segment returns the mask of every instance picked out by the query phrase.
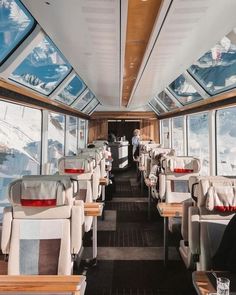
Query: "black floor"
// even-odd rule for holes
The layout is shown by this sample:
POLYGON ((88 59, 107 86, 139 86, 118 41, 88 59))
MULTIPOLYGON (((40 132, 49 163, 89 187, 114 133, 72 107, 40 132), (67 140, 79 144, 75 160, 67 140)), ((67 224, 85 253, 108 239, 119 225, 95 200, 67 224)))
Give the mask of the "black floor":
MULTIPOLYGON (((95 267, 83 268, 83 263, 80 270, 87 276, 87 282, 86 295, 177 295, 192 295, 196 294, 192 285, 191 272, 187 271, 178 254, 179 234, 170 235, 170 244, 174 256, 169 260, 168 267, 164 267, 162 258, 162 254, 156 257, 155 254, 163 252, 163 220, 158 214, 154 203, 152 210, 152 220, 147 222, 147 207, 146 196, 147 192, 141 193, 138 183, 135 170, 129 170, 122 173, 116 173, 115 177, 116 187, 116 191, 113 197, 112 201, 107 202, 105 208, 105 220, 99 222, 100 230, 98 225, 98 263, 95 267), (114 217, 109 220, 109 214, 114 217), (106 212, 108 217, 108 222, 106 219, 106 212), (150 259, 154 253, 154 259, 150 259)), ((83 245, 86 247, 91 247, 91 236, 87 235, 83 245)))

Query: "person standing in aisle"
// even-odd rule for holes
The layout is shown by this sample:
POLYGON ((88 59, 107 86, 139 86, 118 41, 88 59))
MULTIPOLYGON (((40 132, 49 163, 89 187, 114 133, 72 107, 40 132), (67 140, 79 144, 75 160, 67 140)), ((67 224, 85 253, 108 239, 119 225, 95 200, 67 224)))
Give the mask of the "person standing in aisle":
POLYGON ((140 137, 140 131, 139 129, 135 129, 133 132, 132 142, 133 148, 132 152, 133 156, 133 159, 136 160, 139 155, 139 151, 140 137))

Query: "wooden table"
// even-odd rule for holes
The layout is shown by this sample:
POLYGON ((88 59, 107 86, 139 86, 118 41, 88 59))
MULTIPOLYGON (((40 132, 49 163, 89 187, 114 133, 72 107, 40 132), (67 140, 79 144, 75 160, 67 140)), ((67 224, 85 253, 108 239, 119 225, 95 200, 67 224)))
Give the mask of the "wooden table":
POLYGON ((7 275, 2 275, 0 278, 0 294, 4 294, 14 292, 14 294, 18 294, 19 292, 42 293, 66 293, 70 292, 73 294, 79 295, 80 293, 81 286, 85 283, 85 277, 78 275, 67 276, 57 275, 54 276, 50 275, 39 275, 41 276, 35 275, 32 276, 28 275, 13 276, 7 275))
POLYGON ((168 227, 169 217, 182 217, 182 203, 166 203, 162 202, 157 204, 157 208, 159 212, 159 213, 164 219, 164 265, 166 266, 168 262, 168 246, 169 248, 168 241, 168 235, 169 231, 168 227))

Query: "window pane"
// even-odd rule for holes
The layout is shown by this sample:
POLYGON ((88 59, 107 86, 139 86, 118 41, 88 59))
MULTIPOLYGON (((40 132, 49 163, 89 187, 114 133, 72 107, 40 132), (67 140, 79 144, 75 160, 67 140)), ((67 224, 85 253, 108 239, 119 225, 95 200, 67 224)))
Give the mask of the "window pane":
POLYGON ((167 92, 162 91, 158 96, 159 100, 165 105, 168 110, 173 110, 178 108, 178 107, 174 101, 165 93, 167 92))
POLYGON ((216 115, 217 129, 217 175, 236 175, 236 159, 235 155, 236 151, 236 108, 228 108, 217 111, 216 115))
POLYGON ((209 175, 209 140, 208 115, 209 114, 206 113, 202 114, 192 115, 188 117, 188 155, 190 156, 194 156, 200 159, 201 161, 201 175, 209 175))
POLYGON ((15 81, 39 92, 46 95, 50 94, 63 79, 64 79, 71 69, 71 67, 49 38, 45 37, 41 43, 33 49, 33 50, 27 57, 14 71, 9 78, 15 81))
POLYGON ((81 120, 80 118, 79 122, 80 120, 79 127, 79 134, 78 147, 80 148, 84 148, 86 145, 86 137, 85 132, 86 122, 85 120, 81 120))
POLYGON ((162 126, 163 142, 164 148, 169 148, 170 144, 170 140, 169 135, 170 137, 169 128, 169 120, 163 120, 162 122, 162 126))
POLYGON ((66 140, 67 142, 67 148, 68 150, 67 155, 73 155, 77 154, 77 136, 78 132, 77 119, 76 117, 69 116, 68 121, 68 131, 66 140))
POLYGON ((177 118, 173 118, 173 124, 172 141, 172 147, 175 149, 177 157, 178 156, 183 156, 184 154, 184 117, 175 117, 177 118))
POLYGON ((154 98, 150 101, 151 106, 152 105, 154 109, 158 111, 159 114, 160 112, 160 114, 165 112, 160 106, 159 102, 154 98))
POLYGON ((75 104, 74 108, 78 109, 78 110, 82 111, 87 104, 92 100, 94 96, 92 92, 90 91, 88 92, 78 100, 79 101, 75 104))
POLYGON ((95 98, 84 108, 83 112, 87 114, 88 114, 92 111, 93 111, 95 107, 99 104, 98 100, 95 98))
POLYGON ((41 111, 34 109, 1 101, 0 104, 0 171, 1 175, 0 186, 0 206, 8 200, 6 200, 7 194, 7 185, 16 178, 18 178, 23 175, 40 174, 41 146, 41 111))
POLYGON ((191 66, 189 70, 191 73, 208 92, 213 95, 228 89, 236 86, 236 29, 234 29, 218 43, 209 51, 202 56, 195 64, 191 66))
POLYGON ((48 161, 50 164, 50 174, 55 174, 58 170, 57 165, 58 159, 64 156, 64 152, 65 124, 65 116, 60 114, 53 113, 49 113, 48 124, 48 161))
POLYGON ((192 103, 201 99, 203 99, 202 98, 193 85, 189 82, 186 79, 183 75, 180 75, 176 80, 169 85, 169 87, 172 92, 176 97, 183 105, 187 104, 192 103))
POLYGON ((28 12, 19 1, 15 0, 5 0, 0 2, 0 60, 1 63, 4 59, 17 45, 29 32, 32 28, 34 24, 34 20, 32 16, 28 12))
POLYGON ((56 98, 56 100, 57 100, 65 104, 69 105, 73 103, 75 99, 79 96, 86 87, 82 80, 77 76, 70 81, 70 82, 56 98))

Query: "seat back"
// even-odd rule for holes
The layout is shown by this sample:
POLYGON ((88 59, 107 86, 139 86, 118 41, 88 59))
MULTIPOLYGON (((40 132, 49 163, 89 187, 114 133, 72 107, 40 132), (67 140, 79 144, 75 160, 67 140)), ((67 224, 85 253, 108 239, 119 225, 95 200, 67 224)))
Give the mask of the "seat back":
POLYGON ((82 231, 84 220, 84 212, 82 201, 77 206, 73 206, 72 189, 70 179, 66 177, 48 176, 27 176, 14 181, 9 185, 9 193, 8 195, 11 206, 4 209, 3 220, 3 228, 1 245, 2 253, 9 254, 8 267, 8 275, 30 274, 39 275, 39 274, 54 275, 58 274, 65 275, 71 274, 73 264, 72 255, 77 255, 81 249, 82 245, 82 231))
POLYGON ((198 179, 198 182, 195 186, 195 194, 197 194, 196 205, 189 210, 189 227, 188 232, 190 249, 192 254, 198 256, 197 268, 200 270, 209 270, 212 266, 212 258, 215 254, 218 248, 225 229, 230 220, 234 215, 236 211, 236 178, 230 178, 219 176, 213 177, 202 177, 198 179))
POLYGON ((199 175, 200 167, 200 163, 199 159, 192 157, 183 157, 169 156, 165 156, 161 159, 161 163, 163 171, 159 176, 159 193, 161 199, 168 203, 178 203, 182 202, 187 199, 191 198, 188 181, 190 176, 195 176, 199 175))

